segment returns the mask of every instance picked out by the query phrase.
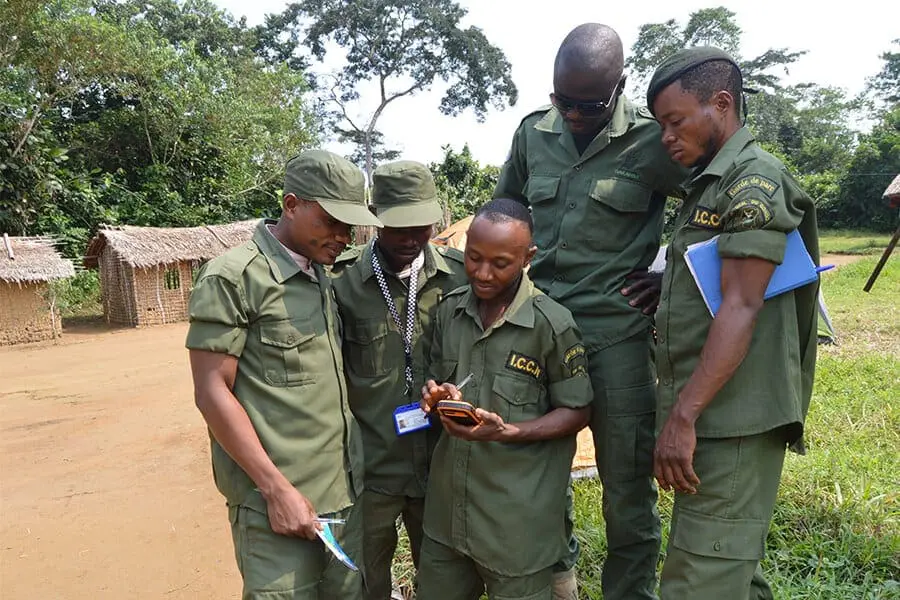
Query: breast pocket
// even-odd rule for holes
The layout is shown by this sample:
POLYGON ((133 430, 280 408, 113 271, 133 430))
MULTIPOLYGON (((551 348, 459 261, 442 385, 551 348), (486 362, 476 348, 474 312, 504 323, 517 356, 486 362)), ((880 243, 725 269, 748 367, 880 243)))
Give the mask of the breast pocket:
POLYGON ((314 323, 308 319, 302 320, 285 320, 262 323, 259 329, 260 340, 262 349, 262 363, 266 382, 273 386, 286 387, 312 383, 315 378, 314 356, 312 351, 316 334, 314 323))
MULTIPOLYGON (((387 374, 390 370, 390 361, 386 360, 387 348, 388 324, 381 320, 359 321, 345 323, 348 367, 359 376, 368 377, 375 377, 387 374)), ((404 357, 401 350, 400 358, 404 357)))
POLYGON ((560 178, 547 176, 531 176, 527 181, 524 192, 531 208, 535 228, 534 233, 534 242, 539 248, 546 249, 552 245, 557 236, 559 221, 559 203, 556 199, 560 178))
POLYGON ((589 194, 590 199, 586 210, 583 229, 587 238, 594 248, 605 250, 621 250, 631 243, 644 225, 652 196, 652 190, 637 183, 616 179, 602 179, 593 181, 589 194))
POLYGON ((493 406, 488 409, 496 412, 507 422, 513 423, 531 420, 542 416, 546 413, 545 400, 545 390, 539 382, 530 377, 502 374, 494 376, 492 387, 492 400, 493 406))

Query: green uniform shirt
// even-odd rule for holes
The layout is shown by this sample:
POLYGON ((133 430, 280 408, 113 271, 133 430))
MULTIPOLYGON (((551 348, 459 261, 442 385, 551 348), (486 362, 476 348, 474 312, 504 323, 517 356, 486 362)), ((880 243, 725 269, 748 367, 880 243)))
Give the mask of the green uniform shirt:
MULTIPOLYGON (((190 325, 186 344, 188 348, 228 354, 239 358, 233 393, 246 411, 265 450, 278 469, 311 502, 319 514, 333 513, 349 506, 360 488, 354 478, 362 479, 361 445, 356 425, 348 406, 341 353, 338 316, 330 281, 320 266, 316 266, 317 282, 302 272, 283 246, 265 229, 266 221, 261 221, 250 241, 208 262, 201 270, 189 303, 190 325)), ((265 512, 264 502, 251 479, 213 438, 212 461, 215 483, 230 505, 246 505, 265 512)))
MULTIPOLYGON (((657 424, 661 427, 678 395, 697 366, 702 349, 713 322, 683 257, 687 246, 719 235, 718 250, 722 258, 761 258, 780 265, 784 256, 787 232, 797 228, 816 264, 819 260, 815 206, 777 159, 759 148, 748 129, 741 128, 727 141, 709 165, 691 181, 687 198, 679 216, 675 235, 669 247, 660 306, 657 316, 658 342, 657 361, 659 380, 657 424)), ((695 423, 698 437, 735 437, 762 433, 783 425, 790 425, 792 442, 801 441, 803 423, 811 396, 816 350, 817 283, 766 300, 757 318, 749 351, 740 366, 695 423)))
MULTIPOLYGON (((412 339, 414 380, 411 397, 405 394, 405 359, 402 336, 388 309, 372 267, 372 254, 377 251, 374 242, 347 252, 339 258, 333 270, 335 291, 344 323, 344 363, 347 377, 350 407, 361 428, 365 458, 365 487, 382 494, 424 498, 430 457, 440 430, 424 430, 397 436, 392 413, 400 406, 418 401, 424 380, 425 363, 430 352, 432 323, 438 304, 446 293, 466 283, 462 253, 455 249, 428 244, 424 250, 425 260, 417 280, 417 313, 412 339)), ((408 280, 402 281, 389 271, 378 253, 387 284, 404 328, 407 314, 408 280)))
POLYGON ((510 155, 502 169, 494 197, 508 197, 530 204, 535 226, 534 240, 539 249, 528 273, 538 287, 571 310, 590 348, 599 350, 649 327, 651 319, 628 304, 628 299, 620 293, 629 272, 650 266, 659 249, 666 196, 682 196, 679 186, 688 174, 668 157, 660 142, 660 127, 645 108, 636 108, 623 95, 618 101, 610 124, 597 135, 581 156, 559 112, 554 108, 539 110, 525 118, 514 135, 510 155))
MULTIPOLYGON (((468 556, 494 573, 507 576, 520 576, 534 573, 557 562, 568 549, 565 525, 567 485, 576 445, 575 436, 530 443, 470 442, 443 434, 435 450, 426 498, 424 526, 427 536, 468 556)), ((453 292, 439 305, 435 325, 430 371, 437 382, 458 382, 470 372, 475 376, 462 392, 464 399, 513 423, 535 419, 558 407, 580 408, 591 404, 592 391, 586 368, 586 353, 570 312, 534 288, 526 275, 505 316, 483 331, 474 294, 468 286, 453 292)))

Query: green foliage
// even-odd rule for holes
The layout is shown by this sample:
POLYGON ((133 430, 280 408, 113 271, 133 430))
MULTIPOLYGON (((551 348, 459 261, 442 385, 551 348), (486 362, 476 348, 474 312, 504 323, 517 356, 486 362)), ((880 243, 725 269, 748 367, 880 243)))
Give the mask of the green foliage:
POLYGON ((701 45, 713 45, 730 53, 741 65, 746 85, 750 86, 774 88, 778 86, 778 77, 769 73, 772 68, 785 68, 799 59, 805 52, 793 52, 786 49, 770 49, 755 58, 743 60, 740 53, 740 46, 742 31, 735 19, 736 13, 720 5, 714 8, 700 9, 690 15, 687 23, 682 28, 673 18, 661 23, 647 23, 639 28, 638 37, 632 47, 625 66, 630 70, 633 89, 643 91, 656 68, 662 61, 681 49, 701 45))
POLYGON ((895 176, 900 172, 900 105, 886 114, 881 123, 875 126, 869 134, 863 135, 845 172, 839 175, 839 192, 833 201, 819 204, 820 223, 828 227, 866 228, 878 231, 893 231, 897 226, 897 210, 889 208, 882 195, 895 176))
POLYGON ((819 246, 821 254, 843 254, 850 255, 873 254, 880 254, 888 244, 891 236, 887 234, 877 234, 870 231, 860 230, 832 229, 819 229, 819 246))
POLYGON ((46 233, 63 239, 66 255, 80 256, 87 238, 99 223, 170 226, 229 221, 272 213, 276 209, 284 162, 297 151, 315 143, 312 112, 302 97, 308 88, 302 74, 284 65, 271 65, 259 35, 204 0, 179 3, 169 0, 110 2, 14 0, 0 6, 0 28, 13 34, 0 49, 4 67, 0 74, 0 190, 0 228, 11 233, 46 233))
POLYGON ((444 156, 442 163, 431 163, 430 168, 434 176, 439 195, 443 201, 449 208, 452 223, 473 214, 481 205, 490 200, 499 177, 499 168, 494 166, 482 166, 472 156, 468 145, 464 145, 460 152, 456 152, 448 145, 443 146, 444 156))
POLYGON ((305 41, 313 56, 321 60, 326 56, 328 42, 334 42, 345 55, 344 67, 329 81, 327 99, 335 109, 330 118, 347 125, 362 138, 366 169, 370 176, 375 163, 372 152, 374 135, 378 118, 388 105, 396 99, 423 91, 440 79, 448 85, 438 109, 444 114, 457 115, 471 108, 479 120, 483 120, 489 108, 515 104, 518 92, 510 76, 511 65, 499 48, 491 44, 478 27, 461 28, 460 22, 468 12, 452 0, 303 0, 288 7, 282 23, 293 35, 305 24, 305 41), (377 84, 380 95, 380 103, 365 123, 354 120, 348 107, 359 99, 358 86, 366 81, 377 84))
POLYGON ((97 271, 78 271, 74 277, 53 281, 50 286, 51 292, 60 315, 63 318, 99 316, 103 313, 101 302, 101 294, 99 278, 97 271))
POLYGON ((887 51, 880 55, 885 64, 879 73, 868 80, 867 91, 889 106, 900 104, 900 38, 893 40, 892 45, 897 47, 897 51, 887 51))

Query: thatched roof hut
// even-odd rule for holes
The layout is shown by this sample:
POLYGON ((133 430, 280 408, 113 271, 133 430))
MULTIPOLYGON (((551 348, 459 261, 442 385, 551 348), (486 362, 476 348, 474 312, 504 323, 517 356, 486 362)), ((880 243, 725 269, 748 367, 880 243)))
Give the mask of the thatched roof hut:
POLYGON ((883 194, 883 198, 889 201, 890 206, 893 208, 900 208, 900 173, 893 180, 891 184, 887 187, 883 194))
POLYGON ((168 228, 125 226, 101 228, 89 244, 83 261, 87 268, 100 268, 101 288, 104 311, 109 322, 135 326, 168 323, 187 319, 187 305, 195 273, 201 264, 233 247, 250 240, 258 219, 227 224, 182 228, 168 228))
POLYGON ((97 268, 102 253, 108 245, 121 260, 136 268, 146 268, 186 261, 204 261, 217 256, 224 251, 250 239, 258 220, 249 220, 229 224, 179 228, 140 227, 136 226, 103 227, 89 243, 84 261, 86 268, 97 268))
POLYGON ((74 267, 71 261, 64 259, 56 250, 52 239, 44 237, 10 237, 4 233, 0 247, 0 345, 43 340, 58 336, 61 331, 60 320, 48 282, 74 276, 74 267))

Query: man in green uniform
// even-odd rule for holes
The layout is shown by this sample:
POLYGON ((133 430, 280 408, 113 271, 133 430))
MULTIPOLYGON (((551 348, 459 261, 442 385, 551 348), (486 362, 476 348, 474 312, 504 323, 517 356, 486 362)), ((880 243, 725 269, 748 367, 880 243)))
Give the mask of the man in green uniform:
MULTIPOLYGON (((628 285, 629 274, 646 271, 659 250, 666 196, 677 195, 687 172, 670 160, 658 143, 659 126, 646 109, 634 106, 623 94, 623 49, 618 35, 607 26, 586 23, 574 29, 562 43, 555 61, 553 105, 526 116, 514 135, 510 155, 502 169, 494 197, 512 197, 532 207, 538 251, 529 273, 536 286, 570 310, 584 336, 594 394, 591 425, 603 495, 608 554, 601 579, 605 600, 654 598, 660 537, 657 492, 652 476, 652 454, 654 439, 655 383, 650 316, 657 299, 650 288, 628 299, 627 294, 642 288, 642 284, 628 285)), ((556 598, 574 598, 574 591, 566 591, 561 581, 556 598)), ((573 539, 573 551, 563 567, 573 567, 578 548, 573 539)))
POLYGON ((353 164, 331 153, 315 150, 302 153, 287 162, 282 213, 278 222, 261 221, 250 241, 205 264, 190 297, 190 326, 187 338, 197 405, 210 430, 213 472, 217 487, 226 498, 238 566, 243 578, 243 599, 300 600, 361 598, 362 578, 333 557, 316 537, 325 526, 332 528, 338 540, 355 561, 360 561, 361 529, 350 506, 361 489, 362 459, 358 431, 348 406, 340 346, 338 317, 330 282, 320 265, 333 263, 350 241, 350 224, 380 225, 365 205, 363 174, 353 164), (349 522, 323 524, 322 518, 349 522))
POLYGON ((813 260, 818 265, 818 239, 814 204, 778 160, 760 148, 749 131, 741 125, 742 76, 736 62, 722 50, 705 47, 680 51, 660 65, 649 84, 648 101, 663 128, 662 141, 673 158, 694 171, 669 252, 658 319, 658 437, 654 458, 655 476, 663 488, 676 490, 669 544, 661 581, 661 596, 666 600, 771 599, 773 595, 759 569, 787 446, 803 452, 803 424, 811 396, 816 352, 817 282, 763 301, 774 268, 784 260, 787 234, 796 228, 813 260), (722 305, 712 318, 684 259, 687 246, 716 236, 721 263, 722 305))
POLYGON ((377 238, 364 246, 346 251, 333 267, 335 293, 344 323, 344 352, 350 407, 361 428, 365 459, 364 491, 361 497, 367 600, 386 600, 391 597, 391 562, 398 542, 396 520, 401 515, 409 537, 413 561, 418 566, 428 468, 437 434, 418 406, 418 392, 424 381, 424 369, 431 342, 431 324, 439 301, 448 292, 466 283, 461 251, 428 243, 442 214, 432 174, 426 166, 413 161, 400 161, 380 166, 373 172, 372 207, 384 225, 377 238))
POLYGON ((577 432, 587 424, 592 393, 586 367, 586 352, 570 312, 536 289, 523 271, 536 251, 531 241, 531 219, 526 208, 512 199, 496 199, 480 208, 468 231, 464 265, 471 285, 454 291, 437 307, 429 371, 433 376, 422 390, 423 405, 431 412, 437 400, 462 397, 454 384, 472 373, 463 397, 477 408, 478 425, 468 427, 441 416, 444 431, 435 450, 426 499, 419 595, 420 600, 477 600, 485 589, 490 599, 551 600, 553 567, 567 552, 566 497, 577 432))

